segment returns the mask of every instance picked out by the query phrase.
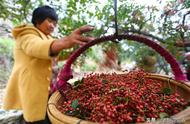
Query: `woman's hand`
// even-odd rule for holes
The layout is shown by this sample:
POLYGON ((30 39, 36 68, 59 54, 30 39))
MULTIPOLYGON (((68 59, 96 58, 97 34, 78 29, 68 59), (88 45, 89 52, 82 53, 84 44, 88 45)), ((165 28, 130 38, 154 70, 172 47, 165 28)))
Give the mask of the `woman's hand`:
POLYGON ((79 44, 77 45, 82 45, 87 44, 85 43, 93 40, 95 39, 95 38, 87 36, 81 35, 83 34, 91 31, 95 28, 94 27, 86 25, 84 26, 83 26, 74 30, 71 34, 61 39, 55 40, 52 44, 50 50, 50 55, 54 55, 58 54, 61 50, 73 47, 73 46, 79 44))
POLYGON ((84 26, 83 26, 73 31, 70 35, 65 37, 63 40, 64 44, 65 42, 65 46, 66 48, 70 48, 72 47, 76 44, 82 45, 87 44, 85 43, 93 40, 95 39, 93 37, 83 36, 82 34, 92 31, 94 28, 94 27, 86 25, 84 26))

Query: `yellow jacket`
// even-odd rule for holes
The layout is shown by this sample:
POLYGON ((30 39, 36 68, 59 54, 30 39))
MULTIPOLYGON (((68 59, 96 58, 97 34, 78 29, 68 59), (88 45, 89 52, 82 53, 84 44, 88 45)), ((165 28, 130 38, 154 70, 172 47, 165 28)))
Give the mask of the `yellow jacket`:
POLYGON ((3 107, 5 110, 14 109, 19 109, 23 110, 25 120, 31 122, 45 119, 46 110, 47 106, 49 89, 51 74, 51 66, 52 62, 49 53, 50 46, 54 40, 54 39, 44 34, 39 30, 33 26, 29 25, 23 25, 14 28, 12 32, 13 36, 16 41, 14 51, 14 64, 13 69, 8 82, 5 93, 3 107))

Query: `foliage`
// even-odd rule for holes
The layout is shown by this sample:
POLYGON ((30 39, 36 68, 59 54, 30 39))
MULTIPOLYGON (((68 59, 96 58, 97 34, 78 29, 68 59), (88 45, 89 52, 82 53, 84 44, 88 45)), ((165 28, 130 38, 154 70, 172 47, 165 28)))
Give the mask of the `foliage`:
MULTIPOLYGON (((188 22, 190 11, 189 13, 190 4, 190 0, 176 0, 167 2, 164 8, 160 8, 156 6, 141 6, 129 0, 118 0, 118 13, 117 17, 118 25, 118 30, 119 34, 126 33, 140 34, 155 40, 157 42, 158 42, 166 48, 180 61, 183 58, 178 54, 179 50, 174 46, 175 41, 179 40, 188 41, 190 33, 189 30, 189 22, 188 22)), ((14 25, 16 25, 25 22, 30 22, 32 10, 37 6, 45 4, 50 5, 56 9, 59 15, 59 20, 58 33, 57 37, 62 37, 69 34, 73 30, 78 27, 82 25, 89 24, 95 26, 96 29, 88 35, 98 37, 115 33, 114 0, 106 0, 103 2, 99 0, 69 0, 63 1, 59 0, 55 1, 51 0, 14 0, 6 1, 0 0, 1 4, 0 6, 1 10, 0 17, 7 20, 11 20, 14 25)), ((146 46, 132 41, 127 41, 125 40, 116 45, 119 53, 119 58, 121 62, 127 60, 136 61, 146 55, 149 51, 146 46)), ((90 60, 99 61, 96 51, 90 48, 83 56, 75 65, 82 63, 86 57, 90 60)), ((168 73, 169 69, 169 65, 162 60, 159 55, 155 56, 159 59, 158 64, 161 65, 163 64, 167 66, 158 66, 159 70, 168 73)), ((110 42, 105 43, 101 44, 102 50, 107 49, 116 43, 110 42)), ((70 53, 79 47, 77 47, 66 52, 70 53)), ((158 0, 160 4, 164 1, 158 0)), ((87 67, 83 67, 89 69, 90 65, 87 67)), ((96 68, 94 67, 89 70, 96 68)))
POLYGON ((7 80, 11 71, 13 64, 13 60, 12 56, 14 56, 11 54, 14 54, 10 51, 12 51, 14 44, 13 46, 13 41, 11 39, 7 39, 3 38, 5 39, 0 38, 0 82, 2 83, 6 83, 7 80))

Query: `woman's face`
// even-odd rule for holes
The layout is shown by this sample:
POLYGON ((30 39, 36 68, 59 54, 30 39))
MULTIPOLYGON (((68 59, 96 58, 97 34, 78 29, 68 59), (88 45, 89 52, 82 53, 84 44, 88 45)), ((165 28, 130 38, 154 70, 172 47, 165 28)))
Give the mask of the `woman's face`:
POLYGON ((50 35, 54 30, 57 24, 57 22, 49 18, 45 19, 41 24, 37 24, 36 27, 46 35, 50 35))

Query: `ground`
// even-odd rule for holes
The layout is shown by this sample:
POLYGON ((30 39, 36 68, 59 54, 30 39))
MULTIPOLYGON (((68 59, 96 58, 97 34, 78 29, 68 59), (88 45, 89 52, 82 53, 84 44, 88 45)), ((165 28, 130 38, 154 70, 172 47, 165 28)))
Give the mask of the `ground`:
POLYGON ((0 108, 2 108, 3 98, 4 93, 5 89, 5 84, 0 83, 0 108))

